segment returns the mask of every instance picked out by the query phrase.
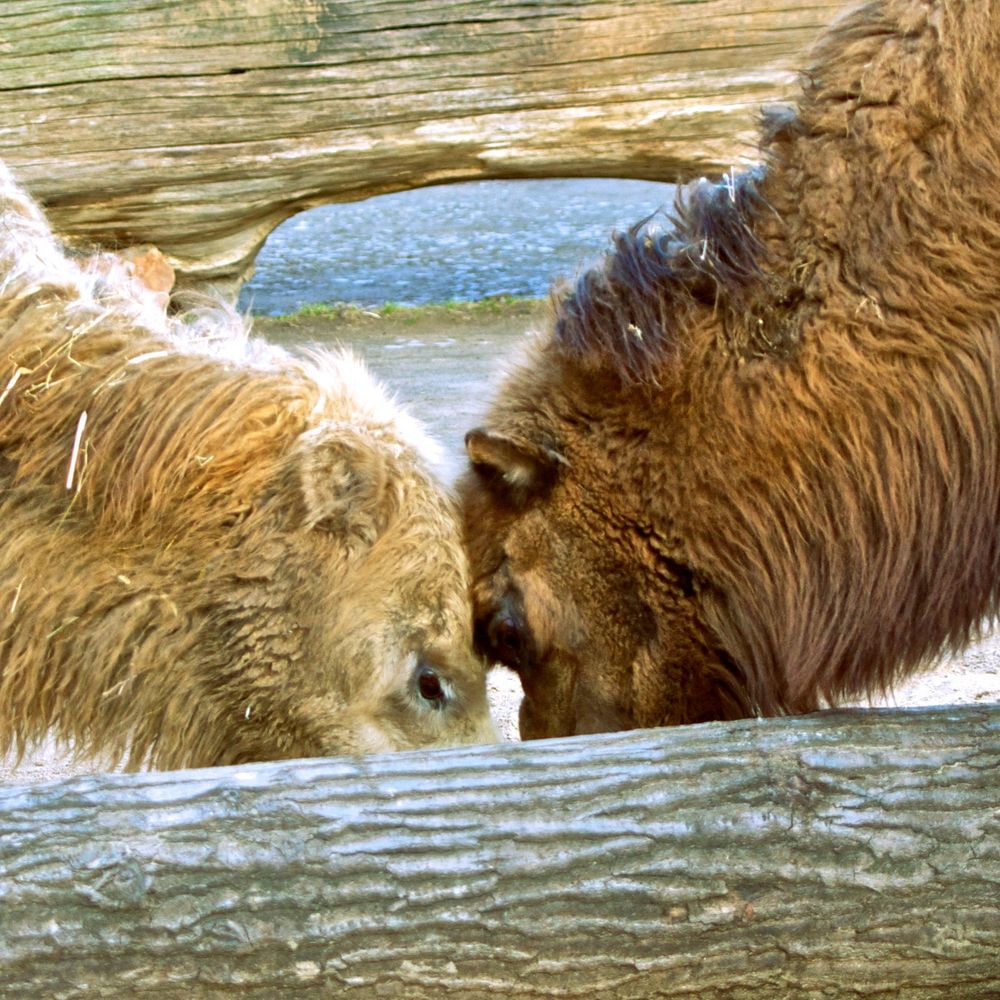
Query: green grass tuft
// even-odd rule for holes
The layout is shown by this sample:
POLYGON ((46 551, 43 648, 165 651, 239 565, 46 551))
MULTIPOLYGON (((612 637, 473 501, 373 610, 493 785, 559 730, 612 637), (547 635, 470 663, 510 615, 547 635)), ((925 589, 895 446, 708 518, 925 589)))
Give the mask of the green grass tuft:
POLYGON ((387 302, 377 306, 365 307, 350 303, 336 302, 332 303, 320 302, 303 305, 293 313, 270 317, 274 322, 293 324, 298 320, 325 319, 347 323, 355 323, 393 317, 404 323, 417 320, 443 312, 456 316, 463 315, 470 317, 499 315, 508 311, 534 307, 542 300, 506 295, 497 295, 478 300, 464 300, 452 299, 442 302, 423 305, 408 305, 395 302, 387 302))

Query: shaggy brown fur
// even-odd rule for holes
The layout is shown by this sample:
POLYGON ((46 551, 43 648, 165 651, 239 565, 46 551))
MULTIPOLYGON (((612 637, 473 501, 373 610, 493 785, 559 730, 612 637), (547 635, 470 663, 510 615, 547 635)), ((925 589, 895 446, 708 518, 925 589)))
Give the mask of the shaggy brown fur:
POLYGON ((467 437, 472 470, 462 483, 480 644, 486 653, 519 669, 525 691, 521 724, 525 737, 816 709, 821 701, 879 691, 932 656, 962 647, 996 606, 1000 576, 1000 180, 1000 0, 883 0, 862 5, 838 19, 819 42, 797 111, 773 112, 764 126, 765 168, 718 184, 699 183, 682 196, 671 229, 650 220, 619 238, 604 262, 556 302, 552 329, 502 388, 485 427, 467 437))
POLYGON ((39 213, 0 164, 0 752, 40 738, 51 729, 86 752, 128 756, 129 764, 169 767, 491 740, 483 669, 473 653, 466 567, 454 511, 427 469, 425 439, 348 355, 301 358, 247 340, 238 318, 216 311, 183 321, 167 319, 158 298, 110 256, 81 265, 64 257, 39 213))

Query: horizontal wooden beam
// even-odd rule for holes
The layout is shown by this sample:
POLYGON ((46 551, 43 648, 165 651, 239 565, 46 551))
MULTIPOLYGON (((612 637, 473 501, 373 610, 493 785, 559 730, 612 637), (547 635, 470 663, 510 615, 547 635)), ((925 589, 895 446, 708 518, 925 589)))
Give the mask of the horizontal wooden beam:
POLYGON ((1000 996, 1000 705, 956 709, 858 711, 480 748, 173 773, 89 777, 48 785, 0 788, 0 980, 11 997, 257 997, 520 998, 832 998, 866 996, 970 998, 1000 996))
MULTIPOLYGON (((304 208, 430 184, 481 178, 616 176, 672 181, 742 163, 755 156, 755 119, 760 106, 790 95, 810 41, 840 6, 839 0, 642 0, 527 3, 522 0, 362 0, 340 5, 321 0, 139 0, 7 0, 0 8, 0 155, 45 206, 57 231, 82 244, 154 244, 167 254, 185 284, 212 282, 233 290, 246 275, 261 244, 275 225, 304 208)), ((392 220, 380 232, 358 234, 358 240, 393 241, 392 220)))

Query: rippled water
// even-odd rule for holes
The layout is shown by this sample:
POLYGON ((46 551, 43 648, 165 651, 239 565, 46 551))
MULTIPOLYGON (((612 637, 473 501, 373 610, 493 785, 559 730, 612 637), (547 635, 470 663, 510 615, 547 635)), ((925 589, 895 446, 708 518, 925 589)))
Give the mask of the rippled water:
POLYGON ((607 245, 611 231, 630 225, 673 201, 673 185, 636 181, 596 179, 475 182, 414 190, 353 203, 331 205, 305 212, 285 222, 272 233, 258 257, 255 276, 244 289, 240 304, 260 314, 287 314, 308 303, 342 301, 373 305, 389 301, 409 304, 478 299, 494 295, 543 296, 555 278, 573 276, 585 260, 591 259, 607 245))

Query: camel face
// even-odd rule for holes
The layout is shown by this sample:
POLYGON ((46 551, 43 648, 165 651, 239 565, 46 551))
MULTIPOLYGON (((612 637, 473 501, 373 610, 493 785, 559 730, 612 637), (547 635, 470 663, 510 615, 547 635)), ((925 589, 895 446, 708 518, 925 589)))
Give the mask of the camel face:
POLYGON ((456 511, 430 470, 430 443, 349 354, 296 356, 248 338, 239 318, 220 307, 187 320, 167 317, 160 294, 130 264, 105 255, 83 264, 64 255, 40 213, 0 164, 0 482, 0 751, 39 739, 51 730, 83 752, 127 758, 131 766, 179 767, 480 742, 495 738, 487 707, 483 666, 473 651, 466 565, 456 511))
POLYGON ((991 204, 1000 194, 1000 93, 989 70, 1000 44, 1000 10, 995 3, 961 0, 945 5, 890 0, 856 7, 829 27, 814 50, 797 108, 768 112, 761 135, 764 165, 714 184, 702 180, 683 191, 667 223, 646 222, 616 237, 604 260, 554 295, 550 326, 504 381, 482 424, 466 437, 470 466, 461 484, 478 645, 485 656, 517 669, 524 687, 523 735, 538 736, 814 710, 825 701, 876 694, 942 651, 959 649, 997 609, 1000 572, 1000 226, 991 204))

